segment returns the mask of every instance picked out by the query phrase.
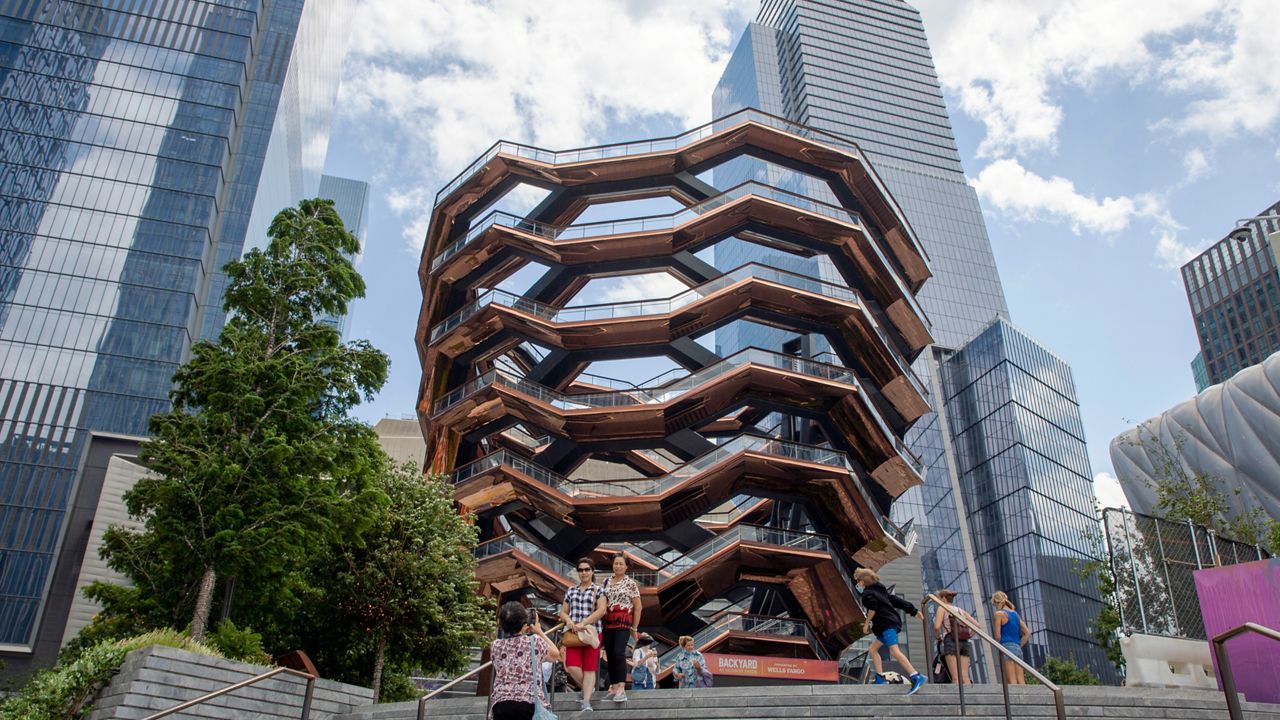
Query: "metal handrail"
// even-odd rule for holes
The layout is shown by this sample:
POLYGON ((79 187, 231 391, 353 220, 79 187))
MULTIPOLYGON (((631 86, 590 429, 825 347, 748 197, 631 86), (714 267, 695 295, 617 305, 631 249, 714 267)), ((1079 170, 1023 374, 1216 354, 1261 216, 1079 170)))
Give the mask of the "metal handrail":
MULTIPOLYGON (((416 716, 417 720, 425 720, 425 708, 428 701, 466 680, 493 666, 494 661, 490 660, 448 682, 444 685, 419 698, 416 716)), ((560 623, 544 631, 544 634, 550 634, 560 630, 564 627, 564 623, 560 623)), ((534 677, 535 682, 541 682, 540 677, 534 677)))
POLYGON ((287 667, 278 667, 269 671, 209 693, 146 717, 144 720, 156 720, 204 703, 207 701, 261 681, 282 674, 290 674, 306 679, 306 687, 301 714, 301 720, 308 720, 313 697, 316 676, 287 667))
POLYGON ((1273 640, 1280 641, 1280 632, 1268 627, 1252 622, 1247 622, 1239 626, 1216 635, 1212 640, 1212 647, 1227 703, 1230 720, 1243 720, 1243 714, 1228 656, 1225 649, 1225 643, 1232 638, 1247 632, 1252 632, 1273 640))
MULTIPOLYGON (((1023 659, 1009 651, 976 624, 971 621, 954 606, 943 601, 934 594, 930 593, 923 599, 921 616, 923 621, 926 659, 926 669, 932 668, 930 630, 932 624, 929 617, 928 606, 930 602, 935 603, 954 620, 966 626, 978 637, 1018 665, 1026 672, 1030 674, 1053 693, 1058 720, 1066 720, 1065 702, 1061 687, 1052 682, 1023 659)), ((997 667, 1002 685, 1006 720, 1012 720, 1011 702, 1009 696, 1008 683, 1001 668, 997 667)), ((964 698, 964 684, 956 678, 962 716, 967 716, 964 698)))

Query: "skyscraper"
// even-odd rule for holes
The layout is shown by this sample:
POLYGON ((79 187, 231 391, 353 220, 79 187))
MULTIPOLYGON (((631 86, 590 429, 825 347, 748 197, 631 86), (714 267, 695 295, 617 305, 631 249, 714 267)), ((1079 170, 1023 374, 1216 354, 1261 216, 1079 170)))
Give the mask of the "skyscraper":
MULTIPOLYGON (((323 175, 320 180, 318 197, 334 200, 335 209, 348 231, 355 235, 359 241, 362 253, 367 234, 367 225, 369 210, 369 184, 362 181, 327 175, 323 175)), ((334 326, 344 337, 350 321, 350 308, 347 313, 339 317, 327 316, 322 321, 334 326)))
MULTIPOLYGON (((757 22, 750 24, 729 62, 713 97, 713 115, 721 116, 743 107, 755 107, 855 141, 866 153, 923 244, 933 276, 918 294, 937 344, 913 365, 930 392, 933 411, 917 421, 907 438, 927 469, 924 485, 905 493, 893 506, 893 519, 919 530, 925 589, 956 589, 959 602, 987 619, 985 596, 996 590, 1008 591, 1036 629, 1031 658, 1071 653, 1104 674, 1111 670, 1080 622, 1067 629, 1048 611, 1063 604, 1048 598, 1062 585, 1076 603, 1073 612, 1089 619, 1098 606, 1098 595, 1061 574, 1086 556, 1082 537, 1092 526, 1092 505, 1063 504, 1068 525, 1041 536, 1025 511, 1027 498, 1054 512, 1060 488, 1092 485, 1087 459, 1080 465, 1076 452, 1083 443, 1073 394, 1056 404, 1052 430, 1072 439, 1069 450, 1053 447, 1043 459, 1056 467, 1042 478, 1022 472, 997 496, 977 494, 974 473, 997 458, 997 448, 971 442, 983 429, 951 414, 965 405, 969 394, 954 368, 972 366, 967 357, 984 356, 988 371, 1015 360, 990 357, 1016 346, 1026 348, 1022 365, 1037 381, 1033 395, 1060 394, 1071 381, 1067 365, 1029 360, 1053 356, 1004 323, 1008 310, 976 194, 965 178, 919 12, 900 0, 763 0, 757 22), (1003 515, 1029 520, 999 524, 1009 548, 1064 559, 1061 563, 1034 563, 1031 554, 1007 562, 1030 570, 1015 577, 995 572, 996 565, 978 559, 994 549, 991 518, 1003 515), (1080 542, 1060 544, 1061 537, 1074 534, 1080 542), (986 348, 965 353, 971 341, 986 348), (1019 343, 1002 342, 1017 335, 1019 343)), ((744 159, 716 174, 716 185, 752 178, 826 200, 826 189, 811 180, 765 162, 744 159)), ((823 353, 821 340, 740 324, 716 335, 721 354, 746 346, 775 347, 789 343, 804 352, 823 353)), ((716 250, 715 265, 722 270, 764 256, 767 252, 745 244, 716 250)), ((1020 447, 1042 423, 1026 413, 1010 412, 1014 442, 1020 447)), ((821 259, 810 261, 810 271, 829 278, 821 259)), ((1004 404, 1017 403, 1010 389, 1004 404)))
POLYGON ((1241 370, 1259 363, 1280 349, 1280 275, 1276 253, 1280 238, 1280 203, 1275 203, 1243 226, 1248 232, 1233 232, 1184 265, 1181 271, 1201 350, 1191 362, 1198 392, 1226 380, 1241 370))
MULTIPOLYGON (((288 98, 288 77, 304 87, 315 78, 302 70, 309 62, 332 63, 333 46, 294 43, 297 38, 343 26, 348 0, 253 2, 176 0, 113 3, 34 0, 0 8, 0 360, 0 650, 29 659, 68 528, 66 520, 90 431, 143 436, 151 414, 167 409, 171 375, 202 331, 210 335, 222 324, 221 289, 214 270, 241 254, 282 93, 288 98)), ((288 152, 276 164, 292 162, 288 152)))

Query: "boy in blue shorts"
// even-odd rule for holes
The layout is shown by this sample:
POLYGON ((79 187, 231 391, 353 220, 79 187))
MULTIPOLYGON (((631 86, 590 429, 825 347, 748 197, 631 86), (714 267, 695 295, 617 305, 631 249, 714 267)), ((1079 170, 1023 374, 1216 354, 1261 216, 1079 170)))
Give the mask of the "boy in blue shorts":
POLYGON ((854 574, 857 589, 866 613, 864 632, 872 632, 876 637, 868 651, 876 671, 875 684, 885 684, 880 648, 887 647, 890 654, 907 673, 910 681, 908 695, 915 694, 925 682, 925 678, 918 673, 898 645, 898 634, 902 626, 902 619, 898 609, 904 610, 914 617, 918 614, 917 608, 902 597, 890 593, 880 581, 876 572, 866 568, 858 568, 854 574))

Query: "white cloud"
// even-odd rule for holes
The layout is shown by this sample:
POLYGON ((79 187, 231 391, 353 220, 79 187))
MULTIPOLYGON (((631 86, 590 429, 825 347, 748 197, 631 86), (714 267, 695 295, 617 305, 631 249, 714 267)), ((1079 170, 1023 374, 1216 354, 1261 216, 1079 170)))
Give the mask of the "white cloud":
POLYGON ((1155 253, 1161 268, 1167 270, 1177 270, 1199 254, 1201 250, 1194 246, 1180 241, 1174 233, 1162 232, 1157 242, 1155 253))
POLYGON ((1116 507, 1130 508, 1130 506, 1117 478, 1110 473, 1103 471, 1094 475, 1094 493, 1101 508, 1116 507))
POLYGON ((341 106, 360 120, 393 125, 397 144, 379 149, 396 171, 387 174, 409 178, 408 184, 392 189, 396 212, 409 220, 405 234, 412 247, 421 247, 425 215, 436 190, 496 140, 505 139, 561 149, 592 143, 609 123, 659 121, 691 127, 709 119, 711 93, 747 13, 755 10, 755 0, 685 3, 678 0, 597 0, 587 3, 552 0, 534 3, 502 0, 487 2, 451 0, 385 0, 362 4, 353 32, 353 46, 341 106))
POLYGON ((1046 178, 1026 169, 1016 159, 1002 159, 989 164, 971 182, 982 199, 1002 212, 1022 220, 1066 222, 1078 235, 1082 230, 1109 234, 1124 231, 1138 217, 1169 227, 1176 225, 1159 199, 1149 195, 1106 197, 1101 200, 1078 191, 1072 181, 1058 176, 1046 178))
POLYGON ((990 157, 1054 148, 1063 112, 1054 87, 1066 85, 1087 87, 1105 73, 1126 73, 1134 82, 1151 73, 1158 62, 1151 47, 1154 41, 1193 24, 1203 24, 1218 4, 1218 0, 1132 0, 1120 3, 1109 0, 985 0, 956 3, 951 0, 923 0, 918 3, 926 19, 940 78, 949 92, 959 99, 961 111, 985 124, 986 132, 978 155, 990 157))
POLYGON ((620 303, 641 300, 652 300, 669 298, 687 289, 686 285, 668 273, 652 273, 642 275, 608 278, 596 281, 604 285, 600 288, 600 303, 620 303))
POLYGON ((1203 95, 1188 105, 1184 116, 1171 120, 1178 129, 1188 132, 1201 132, 1215 138, 1230 136, 1239 132, 1261 133, 1273 126, 1280 117, 1280 78, 1274 70, 1280 63, 1280 47, 1270 29, 1280 25, 1280 4, 1272 0, 1239 0, 1224 4, 1218 18, 1216 35, 1192 40, 1177 47, 1159 66, 1164 87, 1172 91, 1203 95))
POLYGON ((1202 133, 1215 140, 1236 132, 1262 133, 1280 120, 1280 78, 1273 70, 1280 62, 1280 46, 1266 29, 1280 25, 1280 3, 1270 0, 972 0, 920 0, 940 78, 951 96, 958 99, 960 111, 984 124, 986 133, 978 149, 979 157, 1000 157, 1056 148, 1058 130, 1063 120, 1062 88, 1089 87, 1105 76, 1136 84, 1148 83, 1185 101, 1185 110, 1159 124, 1183 132, 1202 133))
POLYGON ((1186 174, 1183 182, 1191 182, 1205 175, 1210 169, 1210 165, 1209 160, 1205 152, 1199 148, 1193 148, 1184 155, 1183 163, 1186 174))

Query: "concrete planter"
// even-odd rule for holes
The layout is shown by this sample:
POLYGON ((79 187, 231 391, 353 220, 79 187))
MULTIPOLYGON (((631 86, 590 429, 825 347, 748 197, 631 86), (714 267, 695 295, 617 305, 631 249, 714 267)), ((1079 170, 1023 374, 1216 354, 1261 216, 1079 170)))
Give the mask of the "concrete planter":
MULTIPOLYGON (((128 655, 119 672, 98 696, 88 720, 138 720, 164 709, 265 672, 270 668, 214 658, 168 647, 153 646, 134 651, 128 655)), ((300 716, 305 687, 304 679, 282 674, 170 717, 221 720, 297 720, 300 716)), ((372 690, 322 679, 316 682, 311 717, 320 720, 333 714, 347 713, 372 703, 372 690)))

